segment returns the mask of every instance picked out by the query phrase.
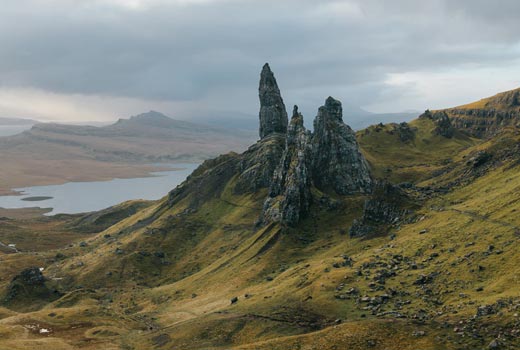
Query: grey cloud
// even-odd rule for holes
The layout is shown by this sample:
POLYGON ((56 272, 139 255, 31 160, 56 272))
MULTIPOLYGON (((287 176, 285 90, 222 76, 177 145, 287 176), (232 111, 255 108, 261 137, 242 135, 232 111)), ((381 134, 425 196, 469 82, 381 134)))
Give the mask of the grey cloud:
POLYGON ((131 97, 144 99, 178 101, 203 101, 216 106, 225 96, 242 111, 247 111, 256 100, 256 86, 261 65, 266 61, 271 62, 285 95, 309 109, 329 94, 346 94, 358 105, 390 95, 384 82, 388 74, 412 71, 432 71, 473 65, 480 66, 512 64, 518 57, 515 47, 518 43, 516 19, 520 6, 516 0, 488 1, 415 1, 409 0, 305 1, 215 1, 193 5, 158 2, 153 6, 133 10, 99 0, 86 5, 81 2, 62 0, 47 1, 21 0, 6 5, 0 15, 0 87, 33 87, 55 92, 131 97))

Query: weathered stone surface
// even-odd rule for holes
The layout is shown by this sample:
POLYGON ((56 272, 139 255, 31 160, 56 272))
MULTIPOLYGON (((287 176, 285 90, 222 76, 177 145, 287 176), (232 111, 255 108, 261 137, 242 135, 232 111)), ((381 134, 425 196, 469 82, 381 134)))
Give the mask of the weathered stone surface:
POLYGON ((396 126, 396 130, 401 141, 406 143, 407 142, 412 141, 415 137, 415 133, 408 123, 404 122, 401 123, 396 126))
POLYGON ((448 116, 445 112, 439 112, 439 114, 435 114, 434 116, 434 120, 436 124, 436 128, 433 132, 437 134, 447 138, 452 138, 454 134, 454 129, 448 116))
POLYGON ((507 126, 514 126, 520 124, 520 110, 516 110, 500 111, 492 108, 488 109, 463 109, 454 108, 445 111, 450 115, 452 124, 455 128, 466 132, 476 137, 485 138, 493 136, 502 129, 507 126))
POLYGON ((259 90, 260 104, 260 133, 261 139, 242 154, 231 153, 205 162, 188 177, 186 181, 170 193, 168 204, 172 206, 182 201, 189 211, 195 211, 203 203, 212 198, 218 198, 226 186, 233 182, 232 191, 236 194, 254 193, 264 189, 269 189, 259 221, 260 223, 279 222, 285 225, 294 226, 310 212, 313 201, 311 193, 313 186, 324 192, 322 197, 315 201, 322 207, 329 192, 344 195, 364 193, 371 193, 372 181, 367 163, 360 151, 353 130, 343 122, 341 102, 329 97, 320 109, 314 123, 315 131, 313 135, 304 127, 303 118, 295 105, 290 125, 287 127, 287 114, 274 76, 267 63, 262 70, 259 90))
POLYGON ((310 155, 311 155, 310 140, 311 133, 305 129, 303 122, 303 117, 298 111, 297 106, 295 106, 288 130, 286 141, 286 146, 281 159, 280 163, 274 173, 272 183, 270 187, 269 195, 264 204, 263 216, 262 221, 266 223, 276 221, 292 226, 298 223, 300 219, 308 213, 312 201, 311 190, 310 155))
POLYGON ((365 202, 362 219, 355 220, 349 231, 350 237, 363 237, 369 235, 374 235, 386 233, 389 225, 396 223, 403 219, 409 212, 409 204, 410 200, 404 191, 397 187, 385 182, 378 182, 370 199, 365 202))
POLYGON ((284 103, 274 75, 267 63, 263 67, 261 74, 259 88, 260 110, 259 114, 260 126, 259 134, 261 139, 262 139, 274 133, 280 133, 284 134, 287 132, 288 118, 284 103))
POLYGON ((360 151, 353 130, 343 122, 341 102, 330 97, 326 101, 325 105, 319 108, 318 114, 314 122, 314 133, 312 139, 312 159, 313 181, 315 186, 322 191, 332 190, 338 194, 371 193, 372 181, 367 163, 360 151))
POLYGON ((238 168, 239 175, 234 190, 235 194, 252 193, 264 188, 269 188, 273 178, 273 174, 276 168, 279 164, 285 148, 285 135, 277 134, 272 134, 253 145, 245 152, 240 157, 240 162, 238 168))
POLYGON ((430 119, 435 123, 436 127, 434 130, 434 134, 440 135, 447 138, 452 138, 454 134, 455 130, 448 115, 445 111, 437 111, 433 112, 426 110, 419 118, 426 118, 430 119))
POLYGON ((499 94, 494 98, 493 103, 500 105, 507 108, 511 108, 520 107, 520 89, 517 89, 505 92, 499 94))

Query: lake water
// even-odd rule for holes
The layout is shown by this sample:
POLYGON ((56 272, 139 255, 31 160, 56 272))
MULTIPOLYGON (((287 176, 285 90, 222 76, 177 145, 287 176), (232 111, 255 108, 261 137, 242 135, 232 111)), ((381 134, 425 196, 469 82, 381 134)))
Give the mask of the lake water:
POLYGON ((13 135, 18 134, 26 130, 28 130, 33 126, 31 125, 25 125, 21 126, 15 125, 7 125, 9 126, 4 125, 0 125, 0 137, 5 136, 9 136, 13 135))
POLYGON ((179 170, 156 172, 151 177, 127 179, 115 179, 108 181, 86 182, 71 182, 60 185, 39 186, 15 189, 23 194, 16 196, 0 196, 0 208, 24 208, 37 207, 54 209, 46 215, 62 214, 61 213, 71 214, 101 210, 127 200, 138 199, 155 200, 161 198, 178 185, 196 168, 199 164, 175 164, 171 167, 179 170), (38 196, 45 200, 39 200, 38 196), (53 197, 48 199, 45 197, 53 197))

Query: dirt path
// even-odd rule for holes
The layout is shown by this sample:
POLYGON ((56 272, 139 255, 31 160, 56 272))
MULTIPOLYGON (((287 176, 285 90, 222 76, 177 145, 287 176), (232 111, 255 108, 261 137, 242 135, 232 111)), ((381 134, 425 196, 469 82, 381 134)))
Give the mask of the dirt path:
POLYGON ((516 232, 520 232, 520 227, 507 222, 493 219, 490 219, 488 216, 479 214, 475 212, 459 210, 459 209, 450 208, 449 210, 453 211, 457 213, 465 215, 477 220, 483 221, 498 225, 500 226, 514 229, 516 232))

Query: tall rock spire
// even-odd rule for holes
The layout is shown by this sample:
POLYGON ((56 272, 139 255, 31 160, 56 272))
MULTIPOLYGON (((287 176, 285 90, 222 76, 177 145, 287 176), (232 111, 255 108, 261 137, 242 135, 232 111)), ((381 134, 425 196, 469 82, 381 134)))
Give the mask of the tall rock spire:
POLYGON ((287 133, 288 118, 286 109, 273 73, 270 68, 267 62, 263 67, 261 74, 259 88, 260 110, 259 114, 260 124, 259 134, 261 139, 274 133, 287 133))
POLYGON ((353 130, 343 122, 341 102, 329 96, 326 101, 324 106, 320 107, 314 123, 314 132, 312 140, 312 164, 314 185, 321 190, 332 190, 338 194, 370 193, 372 188, 372 181, 367 163, 360 151, 353 130))

